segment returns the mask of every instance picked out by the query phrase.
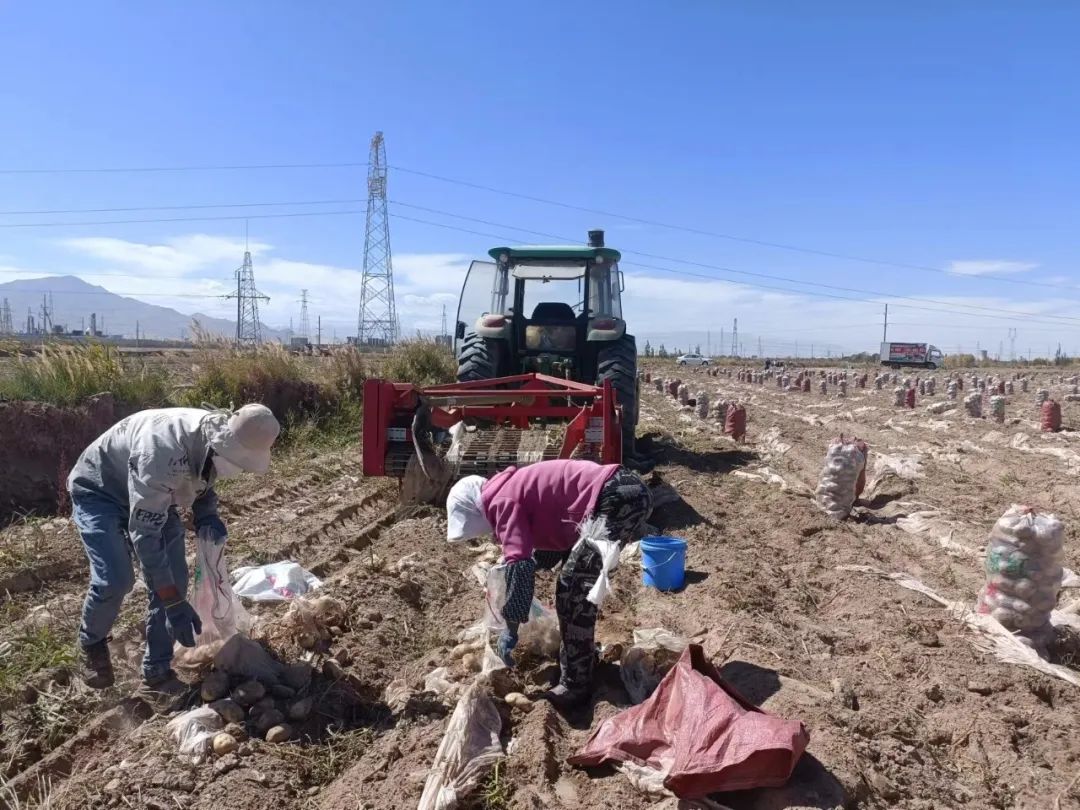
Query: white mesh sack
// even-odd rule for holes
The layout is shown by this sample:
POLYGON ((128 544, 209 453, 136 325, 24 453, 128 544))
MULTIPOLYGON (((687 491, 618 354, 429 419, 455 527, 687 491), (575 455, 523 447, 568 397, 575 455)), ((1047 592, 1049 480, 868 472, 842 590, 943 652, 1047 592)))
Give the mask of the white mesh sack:
POLYGON ((858 495, 860 480, 865 473, 866 463, 866 445, 856 439, 845 440, 842 436, 830 443, 815 494, 817 503, 830 518, 841 520, 847 517, 858 495))
POLYGON ((906 387, 896 387, 894 390, 894 406, 899 407, 903 407, 905 403, 905 395, 906 387))
POLYGON ((709 404, 708 399, 704 391, 698 391, 696 395, 696 411, 699 418, 706 419, 709 413, 709 404))
POLYGON ((982 395, 976 392, 971 392, 964 400, 964 407, 967 414, 972 417, 981 418, 982 414, 982 395))
POLYGON ((1032 647, 1043 650, 1054 637, 1049 615, 1056 606, 1062 578, 1062 548, 1064 526, 1054 515, 1037 513, 1031 506, 1013 505, 997 522, 991 531, 987 541, 985 564, 987 580, 979 595, 977 612, 990 615, 1032 647))

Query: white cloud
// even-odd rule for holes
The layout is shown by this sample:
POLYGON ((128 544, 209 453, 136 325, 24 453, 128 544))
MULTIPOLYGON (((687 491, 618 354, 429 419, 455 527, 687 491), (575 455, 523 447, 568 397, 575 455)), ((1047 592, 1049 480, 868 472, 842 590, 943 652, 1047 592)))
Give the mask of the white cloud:
MULTIPOLYGON (((73 252, 95 259, 165 277, 178 277, 209 269, 220 270, 226 265, 233 269, 242 259, 246 244, 242 241, 204 234, 192 234, 169 239, 163 244, 148 244, 107 237, 68 238, 60 241, 61 246, 73 252)), ((271 246, 264 243, 253 243, 248 248, 254 256, 270 250, 271 246)))
POLYGON ((1039 267, 1039 263, 1031 262, 1004 260, 954 260, 949 263, 948 270, 953 273, 965 275, 979 276, 986 275, 1002 275, 1029 272, 1039 267))

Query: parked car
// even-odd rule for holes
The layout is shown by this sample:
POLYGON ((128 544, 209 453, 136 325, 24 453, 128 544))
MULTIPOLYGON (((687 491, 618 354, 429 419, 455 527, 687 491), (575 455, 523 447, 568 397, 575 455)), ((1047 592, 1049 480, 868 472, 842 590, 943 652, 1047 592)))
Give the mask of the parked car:
POLYGON ((678 365, 683 366, 688 365, 709 366, 709 359, 699 354, 690 353, 682 355, 677 358, 678 365))

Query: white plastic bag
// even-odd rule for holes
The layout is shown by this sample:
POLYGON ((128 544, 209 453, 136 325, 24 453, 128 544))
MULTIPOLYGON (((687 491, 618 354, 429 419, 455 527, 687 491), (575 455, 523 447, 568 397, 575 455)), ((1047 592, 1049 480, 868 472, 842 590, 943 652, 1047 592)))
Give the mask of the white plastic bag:
POLYGON ((178 715, 167 723, 166 730, 173 741, 177 743, 180 754, 192 757, 197 764, 207 755, 214 735, 223 728, 224 723, 220 715, 208 706, 201 706, 178 715))
POLYGON ((291 560, 259 566, 242 567, 233 572, 233 589, 238 596, 257 601, 285 601, 303 595, 322 586, 322 581, 291 560))
POLYGON ((202 632, 197 636, 196 647, 227 639, 239 632, 248 633, 251 627, 251 619, 231 586, 224 558, 225 543, 217 544, 200 536, 197 540, 194 582, 194 593, 192 603, 202 622, 202 632))
MULTIPOLYGON (((461 639, 464 643, 482 635, 490 648, 490 634, 507 629, 502 613, 506 600, 506 564, 500 563, 493 565, 476 563, 471 570, 484 589, 484 609, 481 621, 463 633, 461 639)), ((541 657, 554 657, 559 652, 560 636, 558 619, 554 611, 534 598, 530 606, 529 619, 519 627, 519 640, 516 649, 530 651, 541 657)), ((477 643, 477 652, 483 646, 477 643)))
POLYGON ((669 670, 677 661, 688 643, 686 639, 662 628, 635 630, 633 634, 634 643, 623 655, 620 665, 620 677, 632 701, 636 704, 640 704, 649 697, 669 670))
POLYGON ((620 546, 618 541, 611 541, 606 519, 602 516, 587 518, 579 527, 579 544, 586 543, 590 545, 600 554, 602 567, 596 582, 587 595, 587 600, 599 608, 611 589, 609 574, 617 569, 620 559, 620 546))
POLYGON ((500 740, 501 722, 499 712, 481 684, 475 682, 463 694, 452 714, 430 770, 416 810, 453 810, 468 793, 477 786, 486 774, 504 754, 500 740))
POLYGON ((482 581, 484 589, 484 604, 483 623, 490 631, 501 631, 507 628, 502 612, 507 600, 506 575, 506 565, 501 562, 489 567, 482 581))

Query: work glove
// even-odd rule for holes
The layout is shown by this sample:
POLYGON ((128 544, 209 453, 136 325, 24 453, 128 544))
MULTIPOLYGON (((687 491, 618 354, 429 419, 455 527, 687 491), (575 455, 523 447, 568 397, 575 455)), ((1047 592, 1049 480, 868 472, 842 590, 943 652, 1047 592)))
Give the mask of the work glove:
POLYGON ((218 515, 213 515, 201 523, 197 528, 197 536, 202 540, 213 543, 216 547, 224 545, 228 538, 226 526, 218 515))
POLYGON ((518 623, 514 622, 507 622, 507 627, 500 634, 497 640, 496 651, 500 658, 508 668, 514 668, 514 661, 512 657, 512 652, 518 642, 518 623))
POLYGON ((189 602, 184 599, 165 606, 166 620, 166 629, 175 641, 186 647, 195 647, 195 635, 202 633, 202 623, 197 613, 189 602))

